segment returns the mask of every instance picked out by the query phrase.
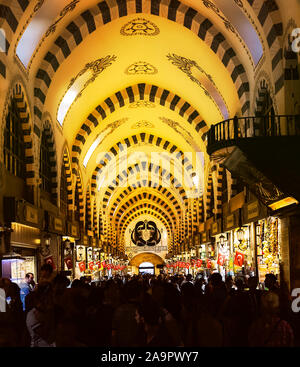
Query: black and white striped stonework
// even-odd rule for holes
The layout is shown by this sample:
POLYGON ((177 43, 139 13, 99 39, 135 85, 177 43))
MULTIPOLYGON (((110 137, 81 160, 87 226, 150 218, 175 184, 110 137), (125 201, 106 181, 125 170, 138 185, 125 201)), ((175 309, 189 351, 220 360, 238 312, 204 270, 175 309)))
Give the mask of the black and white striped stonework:
POLYGON ((234 83, 239 96, 243 115, 249 110, 249 82, 247 78, 246 72, 236 53, 227 41, 223 34, 212 24, 210 20, 204 17, 193 9, 181 3, 177 0, 134 0, 120 1, 112 0, 99 2, 97 5, 84 12, 70 23, 68 25, 55 40, 53 45, 44 57, 42 62, 36 75, 35 92, 35 115, 40 119, 42 114, 43 106, 47 92, 55 73, 63 62, 80 43, 90 34, 105 24, 126 15, 143 13, 144 14, 153 14, 173 21, 189 29, 205 42, 212 51, 218 55, 223 64, 227 69, 234 83))
POLYGON ((260 23, 264 30, 269 48, 272 62, 272 68, 274 77, 275 85, 275 95, 281 90, 284 85, 283 51, 281 45, 282 42, 283 28, 280 12, 275 0, 270 0, 266 1, 262 0, 247 0, 252 7, 260 23))

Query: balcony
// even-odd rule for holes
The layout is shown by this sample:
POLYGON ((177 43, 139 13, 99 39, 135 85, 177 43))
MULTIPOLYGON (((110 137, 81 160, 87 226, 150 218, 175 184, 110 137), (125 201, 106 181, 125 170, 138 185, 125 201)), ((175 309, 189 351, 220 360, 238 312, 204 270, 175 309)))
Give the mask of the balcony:
POLYGON ((293 197, 300 201, 300 115, 275 115, 277 116, 235 118, 223 121, 211 127, 208 133, 207 146, 207 151, 212 160, 222 164, 233 174, 243 180, 256 195, 262 198, 264 203, 267 205, 285 197, 293 197))

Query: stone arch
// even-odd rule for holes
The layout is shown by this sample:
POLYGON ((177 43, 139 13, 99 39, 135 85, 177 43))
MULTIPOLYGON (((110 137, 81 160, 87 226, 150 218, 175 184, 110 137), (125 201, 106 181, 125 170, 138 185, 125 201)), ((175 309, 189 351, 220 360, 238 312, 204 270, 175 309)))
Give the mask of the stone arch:
POLYGON ((67 182, 67 187, 68 207, 68 211, 72 211, 74 210, 73 199, 73 179, 72 175, 71 166, 70 154, 67 146, 66 143, 63 149, 62 163, 64 166, 67 182))
POLYGON ((56 149, 53 131, 52 126, 50 120, 48 120, 48 119, 43 122, 41 134, 41 140, 44 133, 47 141, 47 147, 49 152, 51 165, 51 197, 56 204, 57 204, 58 194, 58 181, 57 162, 56 149))
POLYGON ((75 141, 72 147, 72 165, 73 171, 75 174, 79 163, 79 157, 82 151, 84 145, 88 137, 99 124, 103 120, 111 113, 127 105, 141 100, 158 103, 171 109, 172 110, 177 112, 191 124, 193 125, 197 133, 199 133, 203 141, 205 140, 206 134, 209 128, 206 123, 202 118, 197 110, 193 108, 190 104, 178 96, 167 90, 156 86, 143 83, 128 87, 116 93, 97 106, 93 112, 89 114, 86 121, 82 125, 75 138, 75 141))
MULTIPOLYGON (((161 175, 162 179, 165 177, 170 180, 172 186, 179 196, 186 207, 188 206, 187 197, 184 188, 182 188, 179 182, 172 174, 165 170, 162 170, 161 166, 155 165, 150 163, 146 164, 148 162, 142 162, 136 165, 128 167, 127 172, 120 174, 120 178, 118 180, 129 177, 129 175, 133 175, 137 172, 145 171, 151 172, 155 170, 161 175)), ((113 194, 113 192, 118 186, 116 181, 116 184, 109 186, 103 196, 103 208, 106 208, 110 198, 113 194)), ((164 191, 164 187, 153 182, 148 182, 150 188, 151 187, 156 188, 160 191, 164 191)), ((92 177, 91 185, 95 190, 96 186, 97 167, 92 177)), ((143 187, 143 181, 138 181, 135 187, 143 187)))
MULTIPOLYGON (((17 110, 18 115, 20 119, 23 133, 23 137, 25 145, 25 153, 26 163, 25 172, 26 184, 29 186, 34 186, 36 182, 36 177, 34 164, 35 162, 34 158, 33 139, 33 122, 31 116, 30 109, 27 96, 24 88, 21 82, 16 82, 10 89, 6 99, 6 103, 4 109, 2 123, 2 131, 4 131, 4 127, 6 122, 6 118, 8 111, 9 106, 12 102, 13 98, 16 102, 17 110)), ((4 136, 2 132, 0 141, 2 142, 2 146, 4 146, 4 136)), ((1 151, 1 155, 3 154, 1 151)))

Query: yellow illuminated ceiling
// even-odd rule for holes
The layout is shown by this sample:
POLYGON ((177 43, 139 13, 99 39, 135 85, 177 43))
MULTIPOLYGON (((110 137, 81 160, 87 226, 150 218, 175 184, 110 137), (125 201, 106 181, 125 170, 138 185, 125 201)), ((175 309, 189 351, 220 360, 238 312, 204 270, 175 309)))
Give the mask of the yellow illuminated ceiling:
MULTIPOLYGON (((71 6, 53 20, 54 30, 42 38, 29 63, 28 72, 34 83, 35 92, 39 89, 41 97, 35 97, 35 104, 41 112, 50 115, 57 131, 55 136, 63 135, 70 153, 73 174, 81 174, 84 188, 91 187, 95 180, 95 172, 102 156, 118 143, 128 139, 132 142, 128 148, 129 154, 137 153, 137 163, 141 163, 154 152, 166 153, 166 159, 158 163, 161 169, 168 170, 168 155, 174 146, 175 152, 202 152, 205 158, 205 134, 211 125, 240 113, 245 103, 244 94, 239 89, 243 83, 249 83, 248 75, 253 71, 253 62, 243 41, 236 31, 229 28, 221 11, 217 11, 213 1, 184 0, 177 4, 179 11, 173 20, 168 1, 161 1, 158 17, 151 1, 142 0, 143 13, 136 13, 136 1, 127 1, 127 16, 115 1, 100 2, 93 0, 70 1, 71 6), (82 41, 77 44, 70 32, 72 23, 80 27, 82 41), (198 24, 211 24, 207 29, 208 35, 202 41, 198 24), (100 14, 98 8, 110 7, 110 20, 104 21, 105 11, 100 14), (46 70, 50 80, 46 82, 39 76, 41 70, 46 70), (193 7, 191 20, 184 18, 187 7, 193 7), (67 50, 57 45, 62 45, 60 37, 68 40, 67 50), (219 40, 219 31, 225 39, 218 45, 214 44, 219 40), (238 56, 226 59, 233 49, 238 56), (101 116, 100 105, 106 116, 101 116), (235 69, 244 71, 235 75, 235 69), (107 102, 113 100, 113 107, 107 102), (54 62, 45 62, 45 58, 54 62), (93 124, 89 119, 92 114, 93 124), (123 101, 117 99, 121 95, 123 101), (143 91, 138 90, 142 85, 143 91)), ((126 205, 135 192, 116 201, 125 188, 116 187, 111 193, 107 203, 103 206, 103 200, 107 195, 107 187, 115 186, 113 169, 116 164, 113 160, 105 163, 106 176, 105 185, 100 179, 101 187, 94 189, 98 209, 110 224, 112 216, 125 206, 127 212, 134 211, 134 204, 130 208, 126 205)), ((158 195, 177 219, 168 219, 168 225, 173 226, 175 231, 185 216, 187 205, 182 197, 190 190, 185 182, 182 193, 174 183, 163 193, 147 183, 144 187, 133 189, 137 193, 152 193, 158 195)), ((192 175, 203 176, 206 168, 197 166, 193 157, 190 168, 186 163, 184 173, 191 179, 192 175)), ((146 170, 129 178, 128 183, 131 187, 150 176, 146 170)), ((152 208, 145 206, 154 214, 166 210, 162 203, 156 203, 152 208)), ((113 217, 112 230, 122 231, 117 219, 113 217)), ((169 174, 180 180, 180 175, 173 166, 169 174)), ((161 184, 162 180, 158 172, 157 177, 157 184, 161 184)), ((231 6, 238 6, 233 0, 231 6)))

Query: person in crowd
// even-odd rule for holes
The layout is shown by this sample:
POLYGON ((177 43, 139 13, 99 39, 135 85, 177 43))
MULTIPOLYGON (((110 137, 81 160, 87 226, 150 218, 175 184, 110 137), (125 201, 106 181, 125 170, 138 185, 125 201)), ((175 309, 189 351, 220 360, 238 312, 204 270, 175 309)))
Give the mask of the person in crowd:
POLYGON ((52 286, 50 282, 41 282, 38 286, 34 293, 34 306, 27 314, 26 319, 26 323, 31 339, 30 347, 55 347, 55 324, 54 315, 53 294, 53 290, 52 286))
POLYGON ((294 333, 289 323, 286 321, 280 318, 280 303, 279 296, 276 292, 270 291, 262 294, 261 301, 262 309, 260 318, 253 322, 250 328, 248 337, 249 339, 249 345, 255 347, 292 347, 294 344, 294 333))
POLYGON ((26 308, 25 303, 25 299, 28 294, 34 290, 35 285, 34 278, 34 274, 29 272, 29 273, 26 274, 25 277, 24 281, 20 284, 20 290, 21 290, 20 294, 23 307, 24 312, 26 308))
POLYGON ((55 276, 55 274, 51 265, 52 264, 44 263, 41 268, 40 273, 39 283, 46 282, 51 282, 55 276))

